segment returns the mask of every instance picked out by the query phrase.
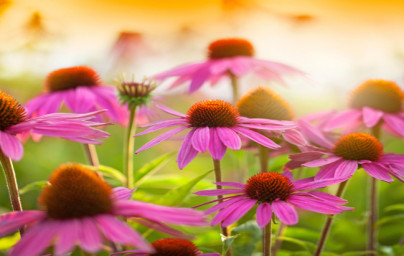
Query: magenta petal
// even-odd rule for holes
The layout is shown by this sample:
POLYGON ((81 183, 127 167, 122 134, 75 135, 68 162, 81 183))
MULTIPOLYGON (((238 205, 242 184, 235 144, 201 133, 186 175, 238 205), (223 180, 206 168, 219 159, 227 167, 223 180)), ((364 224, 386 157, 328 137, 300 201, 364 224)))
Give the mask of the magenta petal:
POLYGON ((80 246, 83 250, 88 252, 91 253, 95 253, 99 251, 102 247, 103 243, 103 239, 96 225, 96 222, 91 218, 83 218, 80 220, 81 224, 81 228, 79 234, 79 238, 80 246))
POLYGON ((377 179, 387 182, 393 182, 394 180, 389 174, 389 170, 379 165, 375 164, 362 164, 362 166, 368 174, 377 179))
POLYGON ((211 155, 214 160, 221 160, 223 157, 225 153, 227 148, 226 147, 221 141, 217 133, 217 128, 210 128, 210 139, 209 148, 208 148, 211 155))
POLYGON ((400 117, 397 115, 389 114, 385 114, 383 118, 387 125, 396 132, 402 136, 404 136, 404 128, 403 130, 404 124, 404 118, 400 117))
POLYGON ((294 129, 290 129, 290 130, 285 131, 282 135, 285 140, 291 144, 300 146, 308 144, 307 140, 304 137, 302 133, 294 129))
POLYGON ((297 224, 298 220, 298 216, 296 210, 289 204, 283 201, 277 200, 272 203, 272 209, 275 215, 284 223, 288 225, 293 225, 297 224))
POLYGON ((345 208, 336 204, 333 204, 327 201, 317 199, 303 196, 296 195, 292 195, 288 198, 288 202, 296 206, 297 207, 310 211, 317 212, 325 214, 335 214, 340 213, 344 210, 346 209, 347 210, 351 208, 345 208))
POLYGON ((235 57, 231 59, 230 71, 235 75, 237 76, 241 76, 247 73, 251 67, 251 63, 250 58, 240 57, 235 57))
POLYGON ((27 231, 21 239, 12 249, 9 254, 9 256, 36 256, 43 252, 51 243, 54 238, 55 234, 58 230, 58 224, 52 221, 44 221, 34 226, 27 230, 27 231))
POLYGON ((404 166, 404 155, 401 154, 387 153, 383 155, 379 161, 380 162, 387 163, 392 163, 404 166))
POLYGON ((328 156, 330 157, 322 158, 315 160, 302 164, 303 166, 310 167, 318 167, 326 165, 337 161, 341 159, 341 157, 335 156, 328 156))
POLYGON ((333 143, 329 141, 319 129, 313 126, 307 122, 302 120, 300 120, 299 122, 298 120, 298 125, 303 135, 305 136, 311 141, 317 145, 325 148, 330 149, 333 145, 333 143))
POLYGON ((0 147, 3 152, 5 155, 13 160, 17 161, 21 159, 23 155, 23 147, 20 141, 14 136, 5 132, 1 131, 0 132, 0 147))
POLYGON ((210 68, 209 64, 205 64, 207 65, 203 67, 197 71, 193 74, 191 83, 189 89, 189 93, 192 93, 197 90, 204 84, 211 74, 210 72, 210 68))
POLYGON ((329 194, 321 191, 310 191, 306 193, 316 198, 321 199, 325 201, 329 201, 331 203, 344 204, 348 202, 347 200, 341 198, 334 195, 329 194))
POLYGON ((186 234, 171 227, 162 223, 158 222, 155 221, 151 222, 141 219, 131 219, 134 221, 149 228, 153 229, 159 232, 167 234, 171 236, 177 237, 185 239, 191 239, 194 238, 190 235, 186 234))
POLYGON ((131 189, 124 187, 116 187, 114 188, 113 189, 113 193, 112 198, 115 200, 127 200, 131 198, 133 193, 136 189, 137 188, 131 189))
POLYGON ((244 193, 244 189, 215 189, 213 190, 206 190, 195 192, 194 194, 201 196, 211 196, 222 195, 233 194, 240 193, 244 193))
POLYGON ((226 227, 232 224, 237 221, 242 217, 256 204, 256 200, 253 200, 249 199, 249 200, 245 202, 241 205, 235 209, 226 217, 222 223, 221 227, 226 227))
POLYGON ((191 141, 194 134, 195 130, 191 130, 187 135, 184 140, 179 150, 177 158, 178 166, 179 169, 182 169, 192 161, 196 156, 198 152, 199 151, 195 150, 193 146, 191 141))
POLYGON ((213 206, 206 210, 205 209, 205 214, 210 214, 219 210, 220 210, 241 200, 246 199, 246 195, 239 195, 231 198, 229 200, 223 201, 213 206))
POLYGON ((161 105, 157 104, 159 105, 156 105, 158 108, 167 113, 175 116, 182 117, 182 118, 186 117, 186 115, 178 112, 169 108, 165 106, 161 105))
POLYGON ((244 189, 245 188, 245 184, 236 182, 216 182, 215 184, 223 186, 233 187, 240 188, 244 189))
POLYGON ((6 213, 0 216, 0 236, 3 236, 12 233, 16 231, 21 227, 25 225, 33 223, 41 220, 45 218, 47 214, 43 211, 29 210, 25 210, 27 211, 19 212, 14 212, 6 213))
POLYGON ((335 178, 350 178, 358 168, 358 162, 356 161, 344 160, 338 165, 335 171, 335 178))
POLYGON ((194 133, 191 139, 193 148, 199 152, 205 152, 208 148, 210 140, 210 132, 209 127, 198 127, 198 128, 193 129, 194 133))
POLYGON ((383 116, 384 113, 381 111, 373 109, 368 107, 364 107, 363 110, 363 120, 367 128, 368 127, 372 127, 376 125, 380 120, 383 116))
POLYGON ((268 138, 264 136, 263 135, 253 131, 252 130, 240 127, 234 127, 233 130, 250 139, 262 145, 271 149, 278 149, 281 147, 278 145, 268 138))
POLYGON ((261 203, 257 208, 256 217, 257 223, 260 228, 262 228, 268 224, 272 217, 272 209, 270 204, 268 203, 261 203))
POLYGON ((337 177, 335 174, 338 167, 344 160, 342 159, 340 160, 324 166, 318 171, 314 178, 317 181, 325 179, 334 179, 332 178, 337 177))
POLYGON ((301 153, 293 154, 289 156, 290 159, 296 161, 307 162, 315 160, 320 158, 325 154, 322 152, 313 151, 309 152, 305 152, 301 153))
POLYGON ((145 130, 136 134, 135 137, 138 136, 150 133, 161 129, 168 128, 173 126, 182 125, 187 125, 187 122, 183 119, 168 119, 170 120, 166 120, 157 122, 151 124, 149 124, 153 126, 145 130))
POLYGON ((317 189, 326 187, 330 185, 336 184, 344 181, 348 179, 346 177, 342 178, 338 178, 319 180, 315 180, 314 177, 309 177, 311 178, 308 178, 297 180, 293 182, 295 190, 298 191, 317 189))
POLYGON ((60 226, 58 234, 58 238, 56 242, 55 243, 55 254, 58 255, 63 255, 73 250, 75 246, 76 241, 80 240, 79 239, 79 235, 81 227, 80 222, 78 219, 71 219, 73 220, 60 221, 58 222, 60 226))
POLYGON ((293 173, 290 171, 285 171, 281 174, 286 177, 291 181, 293 182, 294 178, 293 173))
POLYGON ((336 114, 334 117, 330 118, 329 122, 324 126, 324 130, 329 131, 342 126, 345 125, 349 124, 349 123, 354 121, 359 118, 362 114, 362 111, 360 110, 349 110, 336 114))
POLYGON ((205 64, 205 62, 201 62, 203 63, 195 63, 187 64, 176 67, 172 69, 158 74, 153 76, 155 78, 159 80, 165 79, 172 76, 181 76, 186 75, 190 73, 192 73, 199 69, 199 68, 205 64))
POLYGON ((188 128, 187 126, 182 126, 184 127, 178 127, 159 136, 153 139, 144 145, 135 152, 136 153, 138 153, 156 145, 161 142, 178 133, 188 128))
POLYGON ((226 127, 217 127, 216 129, 218 136, 223 144, 233 150, 239 150, 241 147, 241 140, 238 134, 231 129, 226 127))

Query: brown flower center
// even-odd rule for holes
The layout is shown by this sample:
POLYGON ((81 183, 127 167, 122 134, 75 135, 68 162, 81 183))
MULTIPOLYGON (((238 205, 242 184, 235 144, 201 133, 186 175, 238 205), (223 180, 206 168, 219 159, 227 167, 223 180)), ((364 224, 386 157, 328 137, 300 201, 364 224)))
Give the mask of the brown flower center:
POLYGON ((291 181, 286 177, 278 173, 272 172, 267 172, 263 173, 259 173, 249 178, 246 185, 245 192, 250 198, 255 199, 261 202, 265 202, 270 203, 276 199, 286 200, 293 191, 293 185, 291 181))
POLYGON ((9 95, 5 93, 0 90, 0 130, 3 131, 12 126, 20 123, 26 120, 27 118, 25 109, 12 97, 9 95))
POLYGON ((68 219, 94 216, 100 214, 107 213, 112 210, 112 202, 110 197, 113 189, 95 173, 78 164, 68 164, 61 166, 53 172, 49 180, 50 185, 46 186, 43 190, 39 198, 40 205, 45 207, 49 217, 56 219, 68 219))
POLYGON ((374 136, 364 133, 352 133, 342 137, 335 143, 333 151, 334 154, 343 158, 347 160, 366 160, 375 161, 379 159, 382 154, 383 150, 383 146, 374 136))
POLYGON ((268 88, 264 87, 259 87, 251 91, 241 98, 236 104, 236 106, 241 116, 244 116, 250 118, 261 118, 277 120, 292 120, 294 116, 293 111, 289 104, 282 98, 273 91, 268 88))
POLYGON ((76 67, 65 68, 59 69, 52 72, 48 75, 45 81, 45 90, 52 92, 65 90, 72 89, 76 88, 80 86, 96 86, 102 83, 100 78, 97 72, 90 68, 85 66, 74 66, 76 67))
POLYGON ((192 242, 185 240, 181 239, 168 238, 164 239, 161 239, 156 241, 152 243, 152 245, 156 251, 155 253, 151 254, 151 256, 196 256, 200 254, 198 249, 197 248, 192 242))
POLYGON ((360 109, 363 107, 368 107, 390 113, 393 113, 402 111, 403 105, 402 105, 404 96, 403 92, 400 88, 396 83, 390 81, 378 80, 370 80, 356 88, 351 97, 350 103, 350 107, 360 109))
POLYGON ((237 124, 238 120, 239 114, 235 107, 231 105, 231 104, 221 100, 205 100, 195 104, 188 110, 187 115, 187 121, 194 127, 231 127, 237 124))
POLYGON ((223 39, 217 40, 211 43, 208 48, 208 59, 215 59, 228 58, 240 56, 254 56, 254 48, 252 44, 248 41, 244 39, 236 38, 230 38, 228 39, 223 39))

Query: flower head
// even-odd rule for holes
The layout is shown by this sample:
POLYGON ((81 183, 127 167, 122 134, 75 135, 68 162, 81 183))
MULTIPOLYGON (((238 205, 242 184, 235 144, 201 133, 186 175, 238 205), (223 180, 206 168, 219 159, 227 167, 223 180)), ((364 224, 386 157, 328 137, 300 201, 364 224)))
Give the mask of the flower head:
POLYGON ((315 177, 316 180, 338 178, 349 179, 360 166, 370 175, 375 178, 391 183, 393 179, 390 175, 403 182, 403 178, 404 174, 403 170, 404 166, 404 155, 389 153, 384 153, 383 146, 378 139, 371 135, 366 133, 352 133, 342 136, 334 142, 329 140, 313 127, 306 123, 301 123, 313 132, 311 136, 315 137, 317 141, 323 141, 320 148, 313 147, 311 151, 290 155, 291 161, 285 165, 285 169, 293 169, 300 166, 313 167, 322 167, 315 177))
POLYGON ((136 81, 129 82, 123 81, 119 84, 118 89, 118 95, 122 104, 128 104, 129 108, 131 109, 135 108, 139 106, 146 106, 150 101, 152 97, 151 92, 155 89, 157 85, 154 80, 145 79, 141 82, 134 82, 136 81))
MULTIPOLYGON (((347 203, 347 201, 335 196, 319 191, 315 191, 303 192, 307 190, 322 188, 342 181, 342 179, 335 179, 316 181, 312 178, 309 178, 293 181, 293 176, 291 172, 285 172, 282 174, 271 172, 263 172, 255 175, 249 178, 246 184, 234 182, 217 182, 216 184, 233 188, 229 189, 218 189, 201 191, 194 193, 201 196, 233 195, 224 197, 221 202, 205 211, 206 215, 219 211, 212 220, 211 225, 215 225, 219 223, 224 227, 230 225, 238 220, 256 205, 258 205, 256 212, 257 223, 261 228, 268 224, 271 219, 273 214, 286 224, 291 225, 295 225, 298 221, 298 216, 294 207, 298 207, 307 210, 327 214, 336 214, 346 210, 352 210, 352 208, 341 206, 343 204, 347 203)), ((216 202, 216 200, 204 204, 216 202)))
POLYGON ((249 71, 264 79, 284 83, 282 75, 305 75, 303 72, 290 66, 276 62, 257 59, 253 57, 254 53, 254 47, 249 41, 239 38, 231 38, 227 39, 222 39, 212 42, 208 48, 208 60, 203 62, 184 65, 162 73, 155 75, 155 79, 164 80, 171 77, 178 77, 172 84, 171 89, 189 81, 189 94, 199 89, 205 82, 209 82, 213 85, 217 84, 221 79, 233 75, 239 77, 246 75, 249 71))
POLYGON ((404 136, 404 113, 403 103, 404 98, 404 94, 401 88, 394 82, 383 80, 369 80, 361 85, 353 91, 349 101, 350 110, 334 113, 324 126, 326 131, 341 127, 349 127, 349 130, 353 130, 362 124, 369 128, 375 127, 377 125, 382 124, 386 129, 388 131, 398 136, 404 136))
POLYGON ((241 135, 262 145, 269 148, 276 149, 280 147, 270 139, 255 131, 255 129, 263 131, 284 131, 295 127, 294 122, 263 119, 248 118, 240 116, 236 108, 229 103, 219 100, 206 100, 194 104, 188 111, 186 115, 177 112, 162 106, 158 107, 168 113, 179 118, 177 118, 160 121, 150 124, 144 127, 151 127, 137 134, 136 136, 145 134, 169 127, 180 126, 155 138, 136 151, 138 153, 155 145, 186 129, 190 129, 179 151, 177 161, 180 169, 184 168, 200 151, 202 153, 208 150, 215 160, 221 160, 226 152, 227 147, 234 150, 239 150, 241 146, 240 134, 241 135))
POLYGON ((120 106, 113 87, 104 86, 97 72, 90 68, 85 66, 76 66, 74 67, 64 68, 53 71, 47 77, 45 81, 45 92, 41 95, 31 100, 25 105, 28 116, 38 116, 46 114, 58 112, 59 108, 64 104, 74 113, 83 113, 92 112, 101 109, 106 109, 105 116, 123 125, 127 123, 128 115, 127 111, 120 106))
POLYGON ((174 238, 164 238, 155 241, 151 244, 155 251, 154 253, 147 253, 141 250, 127 251, 111 254, 114 255, 120 255, 125 254, 125 256, 220 256, 220 253, 210 253, 204 254, 190 241, 182 239, 174 238))
POLYGON ((108 137, 108 133, 98 130, 92 127, 104 125, 104 123, 92 122, 96 115, 105 111, 100 111, 83 114, 68 114, 64 113, 44 115, 39 117, 30 118, 27 116, 25 108, 20 105, 14 98, 0 90, 0 148, 6 156, 14 160, 20 160, 23 154, 23 148, 21 143, 15 135, 22 136, 29 132, 34 134, 54 137, 58 137, 82 143, 97 144, 102 143, 97 139, 104 139, 108 137))
POLYGON ((77 164, 67 164, 59 167, 51 176, 49 183, 43 190, 39 198, 39 203, 43 211, 29 210, 31 211, 14 212, 1 215, 0 236, 14 232, 24 225, 30 225, 22 239, 11 249, 10 256, 19 255, 32 256, 41 254, 48 246, 54 246, 54 255, 64 255, 78 246, 83 250, 90 253, 95 253, 102 250, 104 241, 108 240, 114 243, 135 246, 147 253, 153 253, 154 249, 135 231, 117 217, 132 218, 139 223, 158 231, 181 237, 187 236, 163 223, 180 224, 198 226, 206 224, 202 213, 189 209, 161 206, 128 199, 131 197, 131 190, 121 188, 113 189, 103 180, 91 171, 77 164))

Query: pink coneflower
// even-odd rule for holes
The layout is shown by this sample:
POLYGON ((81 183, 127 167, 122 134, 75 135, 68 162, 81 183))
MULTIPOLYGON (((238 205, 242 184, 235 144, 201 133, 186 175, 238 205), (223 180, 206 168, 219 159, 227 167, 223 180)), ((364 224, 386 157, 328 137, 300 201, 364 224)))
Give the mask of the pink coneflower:
POLYGON ((285 165, 285 169, 293 169, 299 166, 314 167, 322 167, 315 177, 316 180, 338 178, 349 179, 360 166, 370 175, 374 178, 392 183, 393 179, 390 175, 403 182, 404 170, 404 155, 400 155, 391 153, 384 153, 382 144, 372 135, 364 133, 352 133, 342 136, 334 143, 328 140, 318 131, 313 127, 312 131, 317 137, 318 141, 322 141, 323 148, 319 148, 315 150, 296 154, 289 156, 291 161, 285 165))
MULTIPOLYGON (((327 214, 336 214, 346 210, 352 210, 352 208, 345 207, 340 205, 347 203, 347 201, 335 196, 319 191, 315 191, 303 192, 303 191, 322 188, 342 181, 341 179, 337 179, 316 181, 312 178, 309 178, 293 181, 293 174, 287 171, 282 174, 270 172, 259 173, 249 178, 246 184, 234 182, 219 182, 223 186, 233 187, 230 189, 219 189, 201 191, 194 193, 201 196, 232 195, 223 198, 221 202, 205 211, 206 215, 219 211, 219 212, 212 220, 211 225, 215 225, 221 222, 223 227, 228 226, 240 219, 245 214, 254 206, 258 204, 256 215, 258 225, 262 228, 268 224, 271 219, 273 213, 284 223, 288 225, 295 225, 298 221, 298 215, 294 207, 298 207, 307 210, 327 214)), ((204 204, 215 202, 219 200, 215 200, 204 204)))
POLYGON ((178 154, 177 162, 180 169, 184 168, 187 164, 191 162, 198 152, 202 153, 208 150, 214 160, 221 160, 226 152, 227 147, 234 150, 239 150, 241 146, 240 134, 264 146, 272 149, 276 149, 280 147, 270 139, 255 131, 255 129, 263 131, 283 131, 295 127, 295 122, 264 119, 247 118, 240 116, 236 108, 229 103, 219 100, 204 100, 193 105, 188 111, 186 115, 177 112, 168 108, 161 106, 158 107, 166 112, 179 118, 170 119, 156 122, 147 125, 148 129, 138 134, 136 136, 145 134, 169 127, 180 126, 153 139, 135 152, 138 153, 155 145, 186 129, 190 129, 182 144, 178 154))
MULTIPOLYGON (((212 42, 208 48, 208 60, 203 62, 185 65, 173 69, 156 75, 155 78, 161 80, 171 77, 178 77, 171 86, 171 88, 178 86, 186 82, 190 82, 189 94, 199 89, 205 82, 209 82, 213 85, 217 84, 223 77, 240 77, 246 75, 249 71, 264 79, 284 83, 282 76, 295 74, 304 75, 302 71, 287 65, 276 62, 258 59, 254 58, 254 47, 249 41, 239 38, 232 38, 228 39, 222 39, 212 42)), ((238 100, 236 98, 232 100, 238 100)))
POLYGON ((64 113, 50 114, 32 118, 27 117, 26 110, 12 97, 4 92, 0 91, 0 147, 4 154, 14 160, 20 160, 23 154, 23 148, 21 142, 17 139, 16 135, 22 135, 28 132, 35 134, 62 138, 82 143, 97 144, 102 143, 96 139, 104 139, 110 135, 103 131, 98 130, 92 127, 103 125, 102 123, 88 121, 94 118, 98 114, 105 111, 99 111, 83 114, 70 114, 64 113))
POLYGON ((349 105, 352 109, 335 114, 327 123, 324 128, 326 130, 331 130, 336 128, 349 126, 351 129, 359 126, 362 124, 369 128, 373 128, 379 124, 383 124, 386 130, 398 136, 404 136, 404 113, 403 104, 404 94, 401 88, 394 82, 382 80, 370 80, 359 86, 352 94, 349 105))
POLYGON ((117 253, 112 254, 111 256, 119 255, 132 256, 220 256, 220 253, 208 253, 204 254, 190 241, 182 239, 174 238, 163 238, 165 239, 160 239, 150 244, 154 248, 155 252, 151 253, 140 250, 125 251, 117 253))
POLYGON ((132 218, 142 224, 159 231, 177 234, 181 232, 175 230, 162 223, 167 223, 183 225, 201 226, 206 224, 202 213, 191 209, 160 206, 143 202, 131 200, 123 194, 122 189, 118 190, 116 195, 111 187, 95 173, 77 164, 69 164, 60 167, 50 176, 49 185, 44 188, 38 200, 42 211, 34 210, 7 213, 0 216, 0 235, 3 236, 14 232, 24 225, 28 225, 27 231, 16 245, 10 251, 10 256, 33 256, 41 254, 47 247, 53 246, 55 255, 64 255, 73 250, 76 245, 88 253, 95 253, 103 249, 104 242, 108 241, 118 244, 135 246, 142 250, 152 253, 154 249, 135 231, 117 217, 132 218))
POLYGON ((95 111, 101 109, 107 109, 105 115, 109 118, 122 125, 126 125, 128 118, 128 114, 125 108, 121 107, 118 101, 114 87, 104 86, 97 72, 90 68, 85 66, 76 66, 74 67, 64 68, 53 71, 47 77, 45 81, 45 93, 29 101, 25 106, 29 116, 38 116, 46 114, 58 112, 63 103, 74 113, 85 113, 95 111))

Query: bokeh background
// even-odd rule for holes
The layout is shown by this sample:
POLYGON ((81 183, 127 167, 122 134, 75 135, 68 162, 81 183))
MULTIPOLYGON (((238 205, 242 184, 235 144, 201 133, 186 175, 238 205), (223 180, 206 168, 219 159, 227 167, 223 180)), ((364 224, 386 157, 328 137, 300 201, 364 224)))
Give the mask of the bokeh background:
MULTIPOLYGON (((350 91, 365 80, 376 78, 395 80, 402 88, 404 80, 404 0, 172 0, 57 0, 0 0, 0 89, 9 93, 22 103, 41 92, 46 74, 59 68, 77 65, 88 65, 98 71, 106 83, 113 85, 118 77, 124 74, 133 74, 137 77, 150 76, 181 64, 204 60, 206 56, 206 47, 213 40, 228 37, 244 37, 254 44, 258 58, 282 62, 308 72, 312 80, 294 78, 289 80, 288 88, 247 77, 241 80, 242 92, 259 85, 268 85, 281 94, 293 107, 298 117, 316 111, 333 108, 342 109, 346 106, 350 91)), ((15 164, 20 188, 32 182, 48 179, 50 172, 63 162, 86 162, 81 145, 59 139, 43 138, 40 143, 26 142, 24 159, 15 164)), ((358 251, 363 250, 365 242, 366 210, 366 174, 358 172, 349 186, 345 196, 355 208, 354 212, 346 213, 336 220, 327 250, 337 252, 358 251)), ((175 187, 185 183, 212 168, 208 154, 198 157, 181 172, 177 169, 174 157, 138 190, 139 197, 151 200, 175 187)), ((404 231, 401 227, 404 223, 403 210, 399 207, 392 210, 387 206, 404 204, 404 185, 396 181, 392 184, 382 184, 380 189, 381 217, 400 216, 380 226, 380 241, 385 255, 397 255, 398 244, 404 231)), ((310 243, 316 242, 324 217, 302 212, 302 219, 297 227, 289 228, 286 235, 296 240, 285 241, 283 255, 303 255, 311 250, 310 243)), ((213 88, 204 87, 198 94, 181 96, 182 100, 178 100, 178 93, 185 92, 185 88, 174 92, 166 92, 164 84, 155 92, 165 97, 165 104, 184 113, 196 99, 210 98, 231 99, 230 87, 226 81, 213 88)), ((254 153, 233 152, 226 155, 223 165, 226 177, 242 180, 257 170, 254 153)), ((122 170, 122 127, 112 126, 107 129, 113 135, 98 150, 102 164, 122 170)), ((164 153, 177 151, 179 141, 172 141, 135 157, 136 168, 164 153)), ((207 229, 202 236, 200 231, 193 231, 198 237, 196 241, 202 247, 220 250, 220 241, 215 230, 207 229)), ((386 136, 382 136, 386 151, 404 154, 404 141, 386 136)), ((0 210, 4 212, 10 209, 4 177, 0 176, 0 210)), ((38 191, 32 191, 22 196, 24 209, 35 209, 38 191)), ((194 190, 208 188, 213 177, 208 176, 194 190)), ((273 159, 271 168, 279 170, 286 158, 273 159)), ((194 206, 200 199, 190 196, 182 206, 194 206)), ((148 140, 147 136, 142 136, 136 141, 137 148, 148 140)), ((0 239, 0 249, 7 243, 0 239)), ((310 176, 314 171, 307 171, 303 175, 310 176)))

